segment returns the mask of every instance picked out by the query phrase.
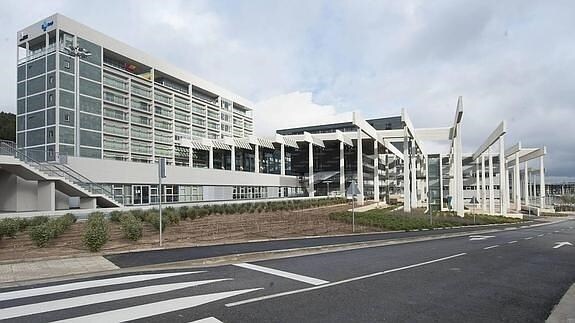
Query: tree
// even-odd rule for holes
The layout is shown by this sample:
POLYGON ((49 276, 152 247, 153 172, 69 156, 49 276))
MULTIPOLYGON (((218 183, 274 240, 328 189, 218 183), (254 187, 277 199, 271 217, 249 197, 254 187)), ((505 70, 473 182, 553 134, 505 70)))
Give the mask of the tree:
POLYGON ((15 141, 16 139, 16 116, 12 113, 0 112, 0 140, 4 140, 15 141))

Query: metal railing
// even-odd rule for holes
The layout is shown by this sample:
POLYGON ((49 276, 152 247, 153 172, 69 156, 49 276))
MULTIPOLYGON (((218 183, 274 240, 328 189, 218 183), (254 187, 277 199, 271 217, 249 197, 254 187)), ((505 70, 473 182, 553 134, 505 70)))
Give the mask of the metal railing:
POLYGON ((72 183, 79 186, 88 191, 94 194, 104 194, 109 200, 113 200, 112 196, 113 196, 111 188, 106 188, 92 181, 83 175, 74 170, 68 166, 59 162, 42 162, 30 157, 30 156, 25 153, 25 148, 19 149, 15 147, 16 146, 5 141, 0 141, 0 155, 8 155, 20 160, 43 173, 51 176, 63 178, 72 183))

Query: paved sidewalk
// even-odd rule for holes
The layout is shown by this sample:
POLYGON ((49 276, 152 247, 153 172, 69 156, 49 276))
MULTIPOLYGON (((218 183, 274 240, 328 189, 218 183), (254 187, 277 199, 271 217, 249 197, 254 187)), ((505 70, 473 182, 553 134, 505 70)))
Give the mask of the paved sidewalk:
POLYGON ((92 256, 88 257, 66 258, 59 259, 41 260, 21 262, 6 264, 0 264, 0 283, 4 283, 40 279, 65 276, 69 275, 89 273, 118 269, 118 267, 103 257, 99 256, 92 256))
POLYGON ((565 294, 562 298, 560 302, 556 305, 551 314, 548 318, 546 322, 549 323, 575 323, 575 283, 570 288, 565 294))

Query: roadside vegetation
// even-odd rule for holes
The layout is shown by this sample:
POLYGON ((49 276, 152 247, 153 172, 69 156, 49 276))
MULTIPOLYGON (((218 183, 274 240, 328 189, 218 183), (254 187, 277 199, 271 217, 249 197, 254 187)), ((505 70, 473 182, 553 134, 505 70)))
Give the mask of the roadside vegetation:
POLYGON ((77 220, 75 216, 69 213, 56 218, 50 219, 47 217, 35 217, 31 219, 29 224, 30 226, 29 235, 32 241, 39 247, 46 247, 50 241, 58 237, 72 226, 77 220))
MULTIPOLYGON (((472 225, 516 223, 523 220, 517 219, 498 216, 493 216, 481 214, 472 215, 467 215, 462 218, 450 212, 442 212, 434 213, 431 220, 429 214, 424 214, 421 210, 410 213, 405 213, 401 211, 392 211, 392 208, 376 209, 364 212, 356 212, 355 217, 355 225, 365 226, 382 230, 389 230, 393 231, 404 230, 430 229, 434 228, 463 226, 472 225)), ((352 212, 345 212, 335 212, 330 214, 330 219, 352 224, 352 212)))

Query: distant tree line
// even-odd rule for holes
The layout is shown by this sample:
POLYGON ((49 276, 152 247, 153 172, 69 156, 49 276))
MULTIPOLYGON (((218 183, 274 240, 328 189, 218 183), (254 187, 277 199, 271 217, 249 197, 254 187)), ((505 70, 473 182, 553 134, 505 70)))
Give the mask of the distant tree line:
POLYGON ((12 113, 0 112, 0 140, 5 140, 16 141, 16 116, 12 113))

